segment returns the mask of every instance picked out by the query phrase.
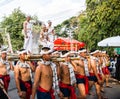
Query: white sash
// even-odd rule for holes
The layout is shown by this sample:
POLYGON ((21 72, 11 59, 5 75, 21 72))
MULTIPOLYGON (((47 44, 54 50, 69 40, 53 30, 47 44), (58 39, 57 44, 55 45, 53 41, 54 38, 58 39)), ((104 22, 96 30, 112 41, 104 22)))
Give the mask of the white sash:
POLYGON ((0 61, 4 66, 5 64, 8 74, 10 71, 10 64, 7 60, 3 60, 1 57, 0 61))
POLYGON ((55 95, 59 94, 60 90, 59 88, 59 84, 57 74, 56 63, 55 65, 52 61, 50 64, 50 65, 52 69, 53 73, 53 83, 54 95, 55 95))
POLYGON ((76 83, 76 79, 75 75, 72 64, 69 62, 64 62, 63 64, 67 66, 68 66, 70 75, 70 79, 71 85, 75 84, 76 83))
POLYGON ((85 74, 86 76, 90 76, 88 68, 88 63, 87 59, 84 59, 84 64, 85 74))
POLYGON ((29 64, 26 62, 23 63, 23 62, 18 61, 17 64, 20 68, 29 68, 30 72, 30 75, 32 81, 33 74, 32 76, 32 71, 29 64))

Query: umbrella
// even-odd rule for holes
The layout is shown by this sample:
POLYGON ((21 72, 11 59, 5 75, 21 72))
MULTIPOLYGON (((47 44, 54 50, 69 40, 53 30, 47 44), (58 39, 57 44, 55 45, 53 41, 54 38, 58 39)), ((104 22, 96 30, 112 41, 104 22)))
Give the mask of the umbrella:
POLYGON ((110 37, 103 40, 99 42, 98 41, 98 46, 105 47, 120 47, 120 36, 112 36, 114 37, 110 37))

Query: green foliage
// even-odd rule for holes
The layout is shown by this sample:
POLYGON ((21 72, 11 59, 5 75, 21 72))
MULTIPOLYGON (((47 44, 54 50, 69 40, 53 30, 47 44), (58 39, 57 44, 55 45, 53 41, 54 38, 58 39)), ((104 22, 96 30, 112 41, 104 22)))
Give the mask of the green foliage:
POLYGON ((84 40, 82 41, 86 42, 87 46, 89 49, 94 48, 100 48, 97 45, 97 43, 105 38, 113 36, 120 35, 120 1, 118 0, 86 0, 87 6, 86 14, 83 16, 79 15, 80 20, 79 29, 80 27, 79 34, 79 40, 84 40))
POLYGON ((10 35, 12 44, 13 50, 17 50, 23 47, 23 36, 21 32, 22 32, 23 24, 23 23, 25 20, 25 14, 21 12, 19 8, 18 9, 14 9, 14 10, 11 15, 10 14, 7 18, 5 15, 3 22, 2 20, 1 25, 2 28, 6 28, 8 30, 6 31, 10 33, 10 35))
MULTIPOLYGON (((74 38, 78 40, 86 43, 86 47, 89 49, 95 48, 102 49, 102 47, 98 47, 97 44, 100 41, 104 39, 109 37, 114 36, 120 35, 120 0, 86 0, 86 4, 87 6, 86 11, 82 12, 78 17, 73 17, 68 20, 64 21, 63 23, 59 25, 59 29, 61 26, 61 28, 65 26, 66 25, 69 29, 72 26, 79 27, 73 31, 74 33, 74 38)), ((103 48, 106 50, 113 51, 113 49, 107 48, 103 48)))
POLYGON ((0 46, 3 45, 3 39, 1 33, 0 36, 0 46))
POLYGON ((64 21, 63 23, 56 26, 55 29, 57 36, 63 37, 67 37, 70 35, 68 33, 71 28, 75 28, 72 30, 72 32, 74 39, 78 39, 78 37, 76 33, 77 33, 77 29, 76 28, 78 24, 78 22, 77 17, 72 17, 69 19, 64 21), (65 30, 63 31, 60 30, 63 28, 65 28, 65 30))

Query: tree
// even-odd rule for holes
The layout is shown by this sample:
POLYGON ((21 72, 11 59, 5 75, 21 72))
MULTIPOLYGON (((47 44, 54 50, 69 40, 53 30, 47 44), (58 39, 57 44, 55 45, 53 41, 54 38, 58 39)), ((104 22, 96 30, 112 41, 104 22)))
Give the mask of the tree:
POLYGON ((89 49, 94 48, 98 48, 97 43, 103 39, 109 37, 113 36, 120 35, 120 19, 119 21, 120 17, 120 0, 86 0, 87 7, 86 11, 86 15, 82 16, 80 16, 80 20, 79 29, 80 27, 79 36, 79 40, 83 39, 83 40, 88 43, 86 43, 89 49))
POLYGON ((10 33, 11 41, 13 49, 14 50, 18 50, 22 48, 23 46, 23 36, 21 32, 22 32, 23 24, 24 19, 25 21, 25 14, 21 12, 22 11, 18 8, 16 9, 14 9, 14 10, 11 15, 10 14, 7 18, 6 15, 1 23, 1 27, 4 28, 6 28, 8 30, 6 31, 10 33))

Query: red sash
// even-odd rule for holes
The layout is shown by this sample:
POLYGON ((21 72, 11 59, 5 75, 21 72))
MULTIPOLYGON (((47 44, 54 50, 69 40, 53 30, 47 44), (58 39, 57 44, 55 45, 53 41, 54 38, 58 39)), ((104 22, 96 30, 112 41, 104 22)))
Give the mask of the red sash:
POLYGON ((5 90, 8 91, 8 88, 10 80, 10 76, 8 75, 0 75, 0 77, 3 81, 5 90))
POLYGON ((69 99, 77 99, 74 88, 72 85, 65 84, 61 82, 60 81, 59 86, 63 88, 68 88, 70 90, 71 94, 71 98, 69 99))
POLYGON ((99 72, 98 76, 100 80, 102 80, 102 76, 99 72))
POLYGON ((90 76, 95 76, 95 74, 90 72, 89 71, 90 76))
POLYGON ((78 74, 76 74, 76 78, 83 79, 85 80, 85 89, 87 95, 89 90, 89 85, 88 81, 89 81, 87 76, 78 74))
POLYGON ((30 95, 32 94, 32 86, 28 81, 24 81, 20 80, 20 83, 23 83, 27 90, 26 95, 26 99, 30 99, 30 95))
POLYGON ((103 67, 102 70, 103 74, 107 75, 110 74, 109 69, 108 71, 108 67, 103 67))
POLYGON ((48 91, 50 94, 52 99, 55 99, 55 96, 53 95, 54 91, 52 88, 50 91, 44 89, 39 86, 38 89, 38 91, 47 93, 48 91))

